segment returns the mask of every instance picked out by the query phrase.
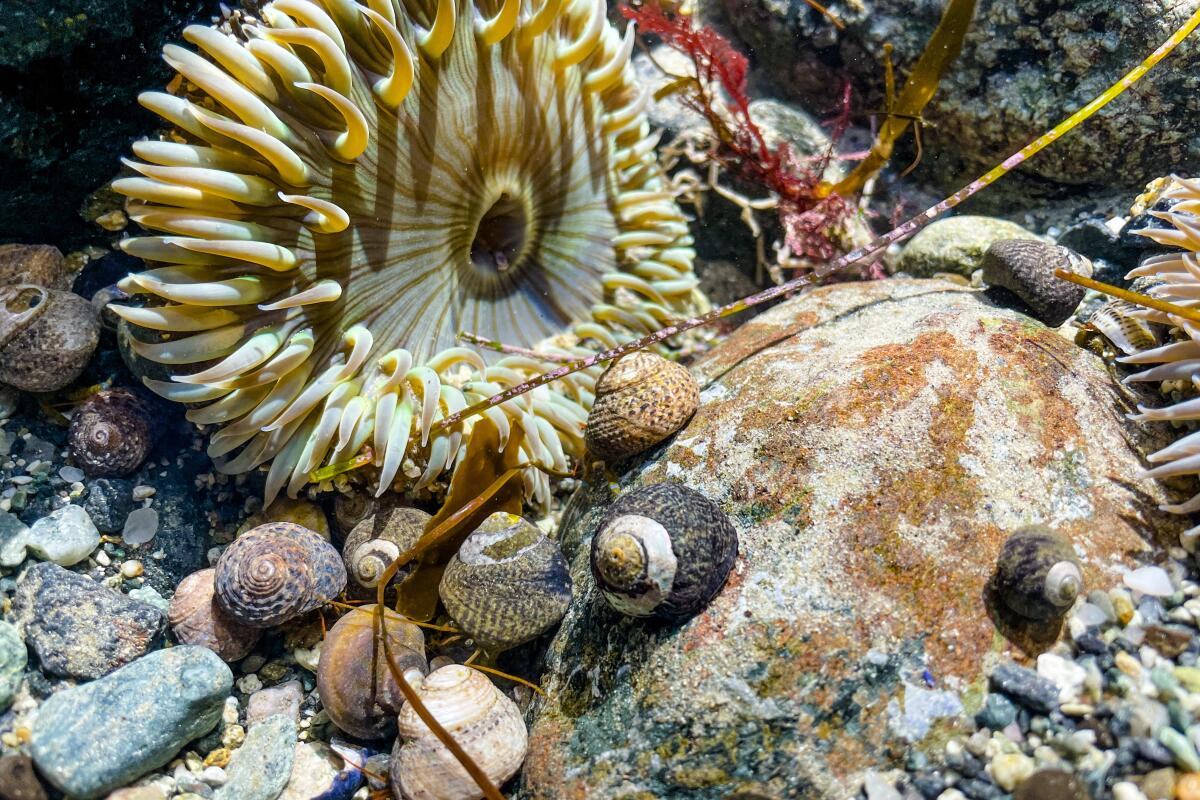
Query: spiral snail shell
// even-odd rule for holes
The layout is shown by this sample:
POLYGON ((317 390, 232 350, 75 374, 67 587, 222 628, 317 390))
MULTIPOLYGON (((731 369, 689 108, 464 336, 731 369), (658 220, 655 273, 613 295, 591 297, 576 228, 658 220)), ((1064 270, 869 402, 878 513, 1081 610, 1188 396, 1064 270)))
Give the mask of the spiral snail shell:
MULTIPOLYGON (((453 664, 438 669, 425 678, 417 692, 427 709, 498 787, 514 775, 524 760, 528 746, 528 734, 517 704, 506 696, 482 673, 462 665, 453 664)), ((393 752, 390 769, 391 784, 396 795, 411 800, 476 800, 484 796, 467 772, 406 703, 398 717, 400 737, 393 752)))
POLYGON ((447 566, 439 586, 439 594, 448 613, 481 648, 489 652, 506 650, 533 639, 561 621, 571 600, 572 586, 567 563, 557 543, 524 518, 505 512, 495 512, 467 537, 447 566))
POLYGON ((687 368, 651 352, 639 349, 617 360, 601 375, 596 384, 595 400, 588 417, 584 442, 592 456, 608 461, 617 461, 637 454, 663 441, 681 428, 695 412, 699 404, 699 387, 687 368))
POLYGON ((132 390, 118 387, 97 392, 89 397, 75 412, 71 420, 68 435, 68 443, 76 463, 91 477, 119 477, 131 473, 141 465, 153 445, 153 428, 148 404, 132 390))
POLYGON ((99 324, 89 303, 76 295, 31 284, 20 284, 11 286, 0 286, 0 383, 6 383, 22 390, 39 392, 52 391, 65 387, 82 372, 99 341, 99 324))
POLYGON ((1071 607, 1083 590, 1083 575, 1073 546, 1065 536, 1044 525, 1030 525, 1013 532, 1005 542, 998 557, 995 575, 995 585, 1000 597, 1009 609, 1026 618, 1037 620, 1048 620, 1061 616, 1071 607))
POLYGON ((248 655, 261 636, 261 630, 240 624, 223 611, 214 599, 215 585, 215 570, 210 568, 188 575, 177 587, 168 608, 168 620, 176 636, 181 643, 206 647, 215 652, 225 662, 237 661, 248 655))
POLYGON ((267 628, 314 610, 339 594, 345 588, 346 572, 336 549, 316 533, 293 523, 276 522, 259 526, 247 532, 230 544, 218 559, 215 570, 216 597, 223 610, 240 623, 254 628, 267 628))
MULTIPOLYGON (((424 528, 431 518, 429 514, 418 509, 397 504, 385 504, 374 509, 372 513, 355 524, 343 543, 342 553, 347 573, 357 586, 365 588, 375 588, 383 573, 400 554, 414 545, 424 532, 424 528)), ((401 582, 416 564, 398 570, 393 583, 401 582)))
POLYGON ((678 484, 662 483, 631 491, 618 498, 606 512, 592 541, 591 566, 594 578, 607 602, 620 613, 637 617, 652 616, 676 622, 686 620, 704 608, 723 586, 739 552, 736 530, 717 505, 698 492, 678 484))
MULTIPOLYGON (((382 647, 376 642, 373 625, 376 606, 372 604, 357 608, 341 617, 328 632, 322 646, 317 672, 317 685, 323 706, 336 726, 350 735, 366 739, 381 738, 394 729, 396 716, 404 702, 404 696, 394 679, 382 647)), ((428 669, 424 651, 424 637, 421 629, 393 611, 384 609, 384 628, 392 658, 406 680, 413 685, 419 685, 428 669)))

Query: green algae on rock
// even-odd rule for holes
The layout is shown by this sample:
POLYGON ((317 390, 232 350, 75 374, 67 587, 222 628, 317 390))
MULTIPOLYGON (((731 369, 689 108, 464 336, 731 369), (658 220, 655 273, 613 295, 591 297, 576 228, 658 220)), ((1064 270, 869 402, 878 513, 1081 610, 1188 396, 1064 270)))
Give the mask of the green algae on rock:
POLYGON ((984 675, 1009 649, 1034 653, 1059 633, 1015 626, 986 594, 988 579, 1007 532, 1026 523, 1050 523, 1073 539, 1090 585, 1116 581, 1115 560, 1151 550, 1146 534, 1166 541, 1184 524, 1157 509, 1164 490, 1132 482, 1142 464, 1102 361, 1025 316, 987 304, 984 294, 939 281, 891 280, 826 287, 758 316, 695 367, 711 379, 696 415, 664 452, 623 477, 626 490, 668 480, 690 486, 716 501, 738 526, 742 555, 724 589, 704 612, 677 630, 625 619, 606 607, 587 575, 589 541, 610 502, 607 487, 584 487, 564 514, 562 542, 580 591, 547 655, 546 700, 534 712, 522 786, 525 797, 612 796, 635 784, 654 796, 724 797, 736 791, 840 799, 851 795, 861 771, 896 760, 907 745, 887 707, 928 669, 940 686, 959 693, 968 710, 982 702, 984 675))

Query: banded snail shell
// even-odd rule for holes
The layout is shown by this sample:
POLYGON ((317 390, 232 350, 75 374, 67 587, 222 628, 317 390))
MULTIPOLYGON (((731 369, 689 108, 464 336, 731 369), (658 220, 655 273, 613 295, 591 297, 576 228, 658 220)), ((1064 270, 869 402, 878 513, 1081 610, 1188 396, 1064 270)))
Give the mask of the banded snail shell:
POLYGON ((699 387, 689 371, 684 367, 649 351, 637 350, 617 360, 597 379, 594 405, 589 413, 584 442, 592 456, 608 461, 617 461, 640 453, 661 442, 679 430, 692 417, 699 405, 699 387))
POLYGON ((264 628, 271 627, 316 609, 341 593, 346 583, 345 569, 335 548, 316 533, 293 523, 276 522, 259 526, 247 532, 230 544, 221 555, 216 566, 215 582, 217 599, 223 609, 238 622, 251 627, 264 628))
POLYGON ((605 513, 591 544, 591 569, 605 600, 620 613, 637 617, 653 616, 675 622, 686 620, 704 608, 724 585, 738 554, 737 531, 717 505, 698 492, 678 484, 662 483, 631 491, 618 498, 605 513))
MULTIPOLYGON (((383 573, 400 554, 412 547, 423 534, 425 526, 431 518, 429 514, 418 509, 399 505, 382 507, 356 524, 346 538, 342 552, 347 573, 356 584, 364 588, 375 588, 383 573)), ((416 564, 399 570, 392 582, 400 582, 416 564)))
MULTIPOLYGON (((425 678, 417 692, 427 709, 498 787, 519 771, 528 749, 528 734, 519 708, 482 673, 465 666, 455 664, 440 668, 425 678)), ((390 773, 392 787, 397 796, 417 800, 475 800, 484 796, 475 782, 453 755, 421 720, 407 702, 398 717, 400 737, 393 752, 390 773)))
POLYGON ((447 566, 439 586, 439 594, 448 613, 481 648, 492 653, 512 648, 535 638, 561 621, 571 600, 572 586, 567 563, 558 545, 536 526, 521 517, 503 512, 495 512, 467 537, 447 566))

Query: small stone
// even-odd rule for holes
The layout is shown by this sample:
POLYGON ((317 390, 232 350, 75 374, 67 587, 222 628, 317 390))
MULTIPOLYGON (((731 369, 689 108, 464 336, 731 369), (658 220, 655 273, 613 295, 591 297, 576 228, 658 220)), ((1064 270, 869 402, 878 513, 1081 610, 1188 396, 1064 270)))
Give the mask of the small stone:
POLYGON ((863 783, 863 790, 866 796, 866 800, 901 800, 901 796, 895 787, 893 783, 874 770, 869 770, 864 774, 863 783))
POLYGON ((1073 661, 1051 653, 1043 653, 1037 657, 1037 671, 1038 675, 1051 681, 1059 688, 1059 703, 1069 703, 1078 698, 1087 675, 1086 670, 1073 661))
POLYGON ((1200 668, 1189 666, 1181 666, 1176 668, 1171 672, 1174 676, 1189 692, 1200 693, 1200 668))
POLYGON ((68 505, 54 511, 31 526, 26 538, 26 546, 29 552, 42 559, 64 566, 71 566, 87 558, 100 544, 99 532, 85 510, 80 506, 68 505))
POLYGON ((120 570, 121 574, 124 578, 130 579, 138 577, 143 574, 143 566, 141 561, 133 559, 123 563, 120 570))
POLYGON ((45 669, 55 674, 89 680, 100 677, 148 652, 163 635, 166 620, 159 610, 100 585, 86 577, 50 563, 41 563, 27 569, 19 581, 13 600, 13 618, 45 669))
POLYGON ((144 507, 132 510, 126 519, 122 532, 122 538, 127 545, 138 546, 145 544, 153 539, 157 533, 159 522, 158 512, 154 508, 144 507))
POLYGON ((47 800, 47 793, 35 774, 33 762, 27 755, 10 755, 0 758, 0 800, 47 800))
POLYGON ((1176 765, 1182 769, 1191 772, 1200 771, 1200 757, 1186 736, 1173 728, 1164 726, 1158 733, 1157 737, 1159 741, 1169 749, 1174 756, 1176 765))
POLYGON ((1148 800, 1171 800, 1174 796, 1174 788, 1176 780, 1175 770, 1167 768, 1150 771, 1142 780, 1141 790, 1148 800))
POLYGON ((1032 759, 1020 752, 1014 753, 1000 753, 991 761, 990 772, 997 785, 1007 792, 1011 792, 1034 773, 1035 765, 1032 759))
POLYGON ((1110 597, 1117 620, 1122 626, 1129 624, 1133 617, 1134 611, 1132 600, 1127 592, 1120 590, 1114 590, 1110 597))
POLYGON ((67 483, 74 483, 83 481, 86 477, 85 473, 80 469, 71 465, 67 465, 60 468, 58 472, 60 478, 67 483))
POLYGON ((0 567, 14 568, 20 565, 26 557, 26 546, 29 528, 22 523, 20 519, 7 511, 0 510, 0 567))
POLYGON ((1200 773, 1189 773, 1184 775, 1180 776, 1175 788, 1175 796, 1177 800, 1200 800, 1200 773))
POLYGON ((1151 625, 1145 629, 1144 642, 1168 658, 1174 658, 1187 649, 1192 637, 1192 632, 1185 628, 1170 626, 1151 625))
POLYGON ((1173 594, 1175 590, 1166 571, 1160 567, 1154 566, 1147 566, 1130 571, 1123 576, 1123 582, 1131 590, 1154 597, 1167 597, 1173 594))
POLYGON ((227 770, 228 781, 215 792, 214 800, 275 800, 287 784, 292 769, 297 739, 296 721, 281 714, 262 721, 247 733, 245 741, 232 757, 227 770))
POLYGON ((124 789, 120 789, 107 796, 106 800, 166 800, 168 794, 163 789, 156 785, 152 784, 142 786, 130 787, 124 789))
POLYGON ((152 586, 146 585, 141 587, 129 590, 128 595, 131 599, 148 604, 158 609, 165 614, 169 608, 170 602, 160 594, 152 586))
POLYGON ((247 708, 247 726, 251 728, 258 722, 275 715, 282 715, 294 720, 298 719, 300 706, 303 699, 303 689, 299 681, 289 681, 289 682, 254 692, 248 699, 247 708))
POLYGON ((898 270, 919 277, 930 277, 937 273, 951 273, 967 277, 983 266, 984 254, 996 241, 1035 238, 1032 233, 1016 224, 1005 220, 983 216, 963 215, 941 219, 927 226, 911 239, 901 252, 897 266, 898 270))
POLYGON ((1127 781, 1123 781, 1115 784, 1112 788, 1113 794, 1113 800, 1147 800, 1146 796, 1143 794, 1136 784, 1127 781))
POLYGON ((221 747, 212 751, 204 758, 203 763, 204 767, 214 766, 223 768, 227 766, 233 753, 227 748, 221 747))
POLYGON ((980 726, 996 730, 1002 730, 1016 719, 1018 711, 1017 706, 1003 694, 992 692, 986 696, 983 707, 976 717, 976 721, 980 726))
POLYGON ((1143 668, 1140 662, 1123 650, 1117 652, 1114 658, 1114 663, 1119 670, 1130 677, 1136 679, 1140 679, 1143 673, 1143 668))
POLYGON ((0 621, 0 713, 4 712, 10 704, 22 680, 27 660, 27 648, 16 627, 8 622, 0 621))
POLYGON ((1109 616, 1103 609, 1089 602, 1085 602, 1078 607, 1074 613, 1074 618, 1078 620, 1085 628, 1101 626, 1109 621, 1109 616))
MULTIPOLYGON (((339 776, 342 771, 343 759, 324 742, 303 742, 296 746, 291 773, 286 786, 278 800, 310 800, 315 797, 327 797, 334 796, 331 791, 336 781, 340 784, 338 797, 349 797, 362 783, 362 774, 348 772, 339 776)), ((388 775, 386 763, 378 775, 388 775)))
POLYGON ((222 767, 214 765, 205 766, 200 775, 201 780, 211 786, 219 786, 224 784, 227 780, 227 776, 226 772, 222 767))
POLYGON ((132 486, 128 481, 116 478, 98 478, 88 483, 88 495, 82 504, 100 532, 111 534, 121 531, 133 506, 131 494, 132 486))
POLYGON ((226 726, 222 734, 221 742, 223 746, 232 750, 238 748, 244 743, 246 736, 245 730, 242 725, 235 724, 231 724, 226 726))
POLYGON ((263 688, 262 682, 256 674, 249 674, 237 680, 236 685, 238 691, 247 694, 253 694, 263 688))
POLYGON ((91 800, 166 764, 186 743, 212 730, 219 720, 223 703, 232 686, 232 672, 215 654, 205 648, 183 645, 146 655, 100 679, 56 692, 40 708, 32 730, 32 754, 41 774, 62 791, 82 800, 91 800))
POLYGON ((1052 682, 1030 670, 1011 663, 1003 663, 991 673, 990 680, 993 688, 1006 694, 1018 702, 1033 710, 1048 713, 1056 709, 1058 705, 1059 688, 1052 682))

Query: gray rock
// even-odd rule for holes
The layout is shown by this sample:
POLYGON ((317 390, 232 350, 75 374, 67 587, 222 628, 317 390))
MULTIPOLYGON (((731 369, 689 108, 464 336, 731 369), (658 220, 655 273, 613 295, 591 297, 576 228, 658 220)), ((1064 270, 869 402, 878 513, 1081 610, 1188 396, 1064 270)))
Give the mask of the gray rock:
MULTIPOLYGON (((942 182, 947 192, 977 176, 1096 96, 1167 38, 1197 7, 1195 0, 1083 0, 1065 5, 1049 0, 1033 0, 1021 4, 1000 0, 980 0, 960 57, 952 65, 922 116, 932 124, 924 130, 922 174, 942 182)), ((801 0, 709 0, 705 12, 711 15, 724 8, 732 25, 777 87, 814 108, 834 108, 843 86, 834 76, 850 75, 858 108, 883 109, 883 45, 891 42, 900 83, 923 50, 946 4, 915 0, 834 1, 829 7, 846 25, 841 31, 801 0)), ((1191 124, 1200 51, 1185 47, 1175 52, 1166 68, 1136 86, 1136 100, 1122 97, 1020 170, 1033 179, 1021 183, 1048 194, 1047 187, 1102 185, 1139 189, 1149 178, 1173 172, 1195 172, 1200 166, 1200 132, 1191 124)))
POLYGON ((1006 694, 1021 704, 1035 711, 1049 713, 1058 708, 1059 689, 1054 682, 1029 669, 1010 663, 1004 663, 997 667, 990 676, 990 681, 993 688, 1006 694))
POLYGON ((1092 272, 1092 263, 1067 248, 1032 239, 1011 239, 993 243, 984 254, 982 278, 990 287, 999 287, 1018 300, 1018 305, 1029 310, 1033 316, 1047 326, 1056 327, 1067 321, 1082 301, 1085 293, 1084 287, 1058 278, 1054 273, 1059 268, 1089 277, 1092 272))
POLYGON ((982 216, 965 215, 944 218, 925 227, 905 245, 897 262, 897 270, 919 278, 931 277, 938 273, 954 274, 969 278, 974 271, 982 267, 985 251, 996 242, 1011 239, 1037 239, 1035 235, 1020 226, 1005 220, 982 216))
POLYGON ((651 796, 717 800, 736 793, 843 800, 856 792, 867 769, 889 770, 899 743, 891 729, 890 701, 903 696, 906 735, 955 708, 975 713, 984 693, 959 695, 946 687, 984 685, 986 665, 1005 654, 996 633, 1028 650, 1039 634, 1001 617, 985 591, 1007 531, 1035 521, 1053 525, 1074 541, 1090 587, 1119 582, 1118 565, 1157 551, 1146 539, 1174 536, 1189 523, 1155 508, 1169 490, 1138 478, 1143 469, 1137 442, 1167 435, 1125 421, 1103 361, 1022 314, 988 304, 983 293, 942 281, 894 279, 819 288, 756 316, 692 368, 703 387, 700 409, 672 441, 616 477, 623 492, 663 480, 683 483, 719 504, 738 530, 741 553, 725 587, 697 617, 676 628, 621 618, 603 603, 588 573, 590 537, 612 498, 606 482, 588 483, 569 501, 560 528, 577 593, 546 655, 543 684, 549 699, 535 701, 521 789, 527 799, 618 796, 631 785, 651 796), (937 680, 935 689, 910 689, 926 668, 937 680))
POLYGON ((88 512, 97 528, 104 533, 115 533, 121 531, 133 506, 132 493, 133 486, 130 482, 117 478, 100 478, 89 482, 89 493, 83 504, 83 508, 88 512))
POLYGON ((194 486, 195 476, 211 467, 211 461, 202 453, 185 452, 171 469, 165 469, 147 461, 137 475, 137 482, 153 486, 156 490, 152 508, 158 513, 158 523, 154 538, 134 551, 143 563, 145 571, 145 581, 165 597, 170 597, 183 578, 208 566, 207 553, 212 544, 211 527, 194 486))
POLYGON ((41 707, 32 729, 32 755, 42 775, 65 793, 83 800, 95 799, 167 763, 188 742, 211 731, 220 720, 224 701, 232 689, 232 674, 228 666, 207 648, 184 645, 152 653, 98 680, 54 693, 41 707))
POLYGON ((7 709, 22 679, 27 660, 27 649, 16 627, 9 623, 0 620, 0 713, 7 709))
POLYGON ((1004 695, 992 692, 985 699, 984 706, 976 716, 976 720, 979 725, 994 730, 1001 730, 1016 720, 1018 710, 1016 705, 1004 695))
POLYGON ((146 653, 154 647, 165 630, 165 616, 155 607, 131 599, 84 576, 47 562, 31 566, 21 575, 13 602, 13 619, 40 660, 43 669, 58 675, 89 680, 100 677, 146 653))
POLYGON ((277 715, 263 720, 250 729, 243 744, 234 753, 226 770, 228 779, 215 793, 214 800, 275 800, 287 786, 293 763, 298 734, 295 720, 287 715, 277 715))
POLYGON ((72 566, 87 558, 101 542, 99 532, 84 509, 77 505, 68 505, 53 511, 33 524, 26 535, 26 549, 36 557, 64 566, 72 566))
POLYGON ((17 516, 5 511, 0 511, 0 567, 7 567, 12 568, 21 564, 26 556, 26 546, 28 539, 28 527, 17 516))

